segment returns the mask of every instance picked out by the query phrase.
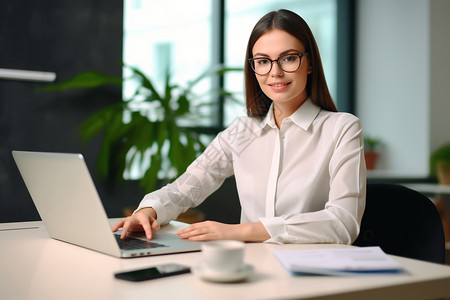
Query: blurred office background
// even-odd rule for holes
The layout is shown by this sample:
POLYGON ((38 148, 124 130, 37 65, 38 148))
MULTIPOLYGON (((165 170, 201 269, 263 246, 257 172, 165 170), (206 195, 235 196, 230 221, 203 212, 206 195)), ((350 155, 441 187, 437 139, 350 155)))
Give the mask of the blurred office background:
MULTIPOLYGON (((449 101, 450 89, 450 37, 446 31, 450 26, 450 2, 445 0, 298 0, 286 1, 202 0, 187 1, 181 0, 155 1, 151 0, 47 1, 4 0, 0 5, 0 68, 56 72, 56 83, 61 83, 84 71, 95 70, 114 76, 127 76, 127 70, 122 68, 122 62, 142 69, 152 78, 159 89, 163 88, 165 71, 169 67, 173 81, 183 86, 207 70, 217 66, 243 67, 247 39, 256 21, 267 12, 281 8, 291 9, 304 17, 312 29, 319 46, 330 90, 339 110, 351 112, 360 117, 366 134, 381 140, 380 157, 375 170, 369 172, 369 179, 397 182, 430 182, 429 157, 436 148, 450 141, 449 101)), ((0 222, 35 220, 39 217, 11 156, 11 150, 23 150, 83 153, 93 176, 108 215, 112 217, 123 216, 123 207, 136 206, 145 192, 137 185, 135 173, 125 174, 126 184, 118 185, 111 179, 100 179, 94 171, 100 147, 100 136, 83 145, 78 132, 80 124, 95 111, 109 104, 120 102, 133 92, 133 83, 90 90, 79 89, 56 92, 34 92, 49 83, 0 78, 0 222)), ((219 86, 235 93, 242 104, 219 99, 217 105, 204 107, 207 118, 184 125, 204 128, 206 141, 239 116, 244 114, 242 73, 232 72, 223 77, 206 80, 195 88, 198 94, 219 86)), ((235 222, 239 210, 234 183, 232 178, 213 196, 215 201, 209 201, 200 207, 206 218, 235 222)))

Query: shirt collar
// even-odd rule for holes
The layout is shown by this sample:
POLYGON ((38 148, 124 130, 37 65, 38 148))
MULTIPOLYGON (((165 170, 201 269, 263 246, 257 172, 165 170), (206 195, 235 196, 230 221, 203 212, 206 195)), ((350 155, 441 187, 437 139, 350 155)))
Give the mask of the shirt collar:
MULTIPOLYGON (((321 109, 320 107, 314 104, 310 98, 309 98, 290 116, 286 118, 289 119, 304 130, 307 131, 312 123, 319 113, 321 109)), ((260 134, 265 128, 269 127, 273 128, 277 128, 273 115, 273 103, 272 103, 267 113, 267 114, 261 122, 260 126, 257 130, 260 134)))
POLYGON ((263 129, 268 126, 272 128, 276 128, 277 127, 273 116, 273 102, 270 106, 268 111, 266 115, 262 121, 261 124, 261 129, 263 129))
POLYGON ((319 113, 321 109, 320 107, 314 104, 310 98, 309 98, 289 117, 293 122, 306 131, 307 131, 319 113))

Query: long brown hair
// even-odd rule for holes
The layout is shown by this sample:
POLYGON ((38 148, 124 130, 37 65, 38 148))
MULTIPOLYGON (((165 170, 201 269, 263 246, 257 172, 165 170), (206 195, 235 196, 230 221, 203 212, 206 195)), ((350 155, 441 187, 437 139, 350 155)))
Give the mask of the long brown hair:
MULTIPOLYGON (((271 12, 262 17, 254 27, 249 39, 246 56, 246 62, 253 57, 252 53, 253 47, 257 40, 265 33, 274 29, 280 29, 285 31, 297 38, 305 47, 305 52, 309 53, 308 58, 309 58, 312 71, 308 76, 306 90, 313 103, 328 111, 338 111, 329 92, 324 73, 318 48, 314 37, 307 23, 297 14, 288 10, 282 9, 280 10, 271 12)), ((265 116, 272 102, 262 91, 258 83, 254 72, 247 62, 244 69, 245 79, 247 115, 251 117, 260 117, 265 116)))

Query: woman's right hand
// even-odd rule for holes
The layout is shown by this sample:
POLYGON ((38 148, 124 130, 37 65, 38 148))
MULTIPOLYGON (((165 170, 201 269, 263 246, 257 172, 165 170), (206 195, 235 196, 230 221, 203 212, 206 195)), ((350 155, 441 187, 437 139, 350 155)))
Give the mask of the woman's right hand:
POLYGON ((156 212, 152 207, 148 207, 140 210, 125 219, 120 220, 112 227, 112 231, 115 232, 122 228, 121 239, 125 238, 128 232, 144 231, 146 236, 149 240, 153 238, 153 233, 160 229, 160 225, 155 218, 157 217, 156 212))

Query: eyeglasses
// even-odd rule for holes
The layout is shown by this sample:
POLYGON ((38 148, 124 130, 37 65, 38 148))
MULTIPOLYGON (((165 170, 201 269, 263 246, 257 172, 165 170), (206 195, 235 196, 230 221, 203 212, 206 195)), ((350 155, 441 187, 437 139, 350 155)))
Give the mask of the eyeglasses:
POLYGON ((273 63, 275 60, 282 71, 290 73, 297 71, 300 67, 301 63, 301 58, 309 54, 310 53, 293 53, 295 54, 289 53, 291 54, 280 55, 277 59, 273 60, 269 58, 265 58, 261 57, 253 58, 248 59, 248 63, 249 62, 254 72, 259 75, 266 75, 271 71, 273 63))

